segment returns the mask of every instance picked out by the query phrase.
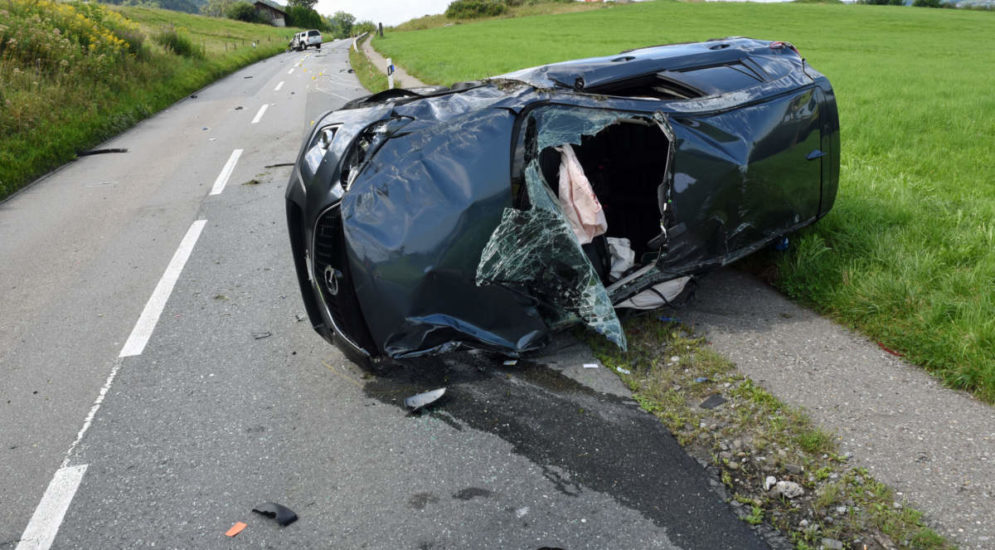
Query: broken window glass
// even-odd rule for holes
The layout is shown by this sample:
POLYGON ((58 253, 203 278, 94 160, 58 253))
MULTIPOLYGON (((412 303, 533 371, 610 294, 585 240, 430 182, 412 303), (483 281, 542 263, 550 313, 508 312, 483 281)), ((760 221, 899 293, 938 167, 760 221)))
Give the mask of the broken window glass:
POLYGON ((538 162, 534 159, 525 169, 525 180, 531 208, 524 210, 505 208, 501 221, 484 248, 476 277, 477 285, 497 284, 520 289, 539 301, 539 308, 548 324, 553 328, 581 320, 624 350, 627 346, 625 336, 609 297, 592 264, 584 252, 538 168, 538 162))

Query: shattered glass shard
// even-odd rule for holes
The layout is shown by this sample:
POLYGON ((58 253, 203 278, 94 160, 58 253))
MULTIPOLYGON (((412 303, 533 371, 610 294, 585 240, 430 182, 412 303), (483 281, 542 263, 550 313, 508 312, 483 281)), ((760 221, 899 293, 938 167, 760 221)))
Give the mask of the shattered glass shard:
POLYGON ((538 300, 544 319, 553 327, 568 323, 579 317, 586 324, 624 350, 626 346, 625 335, 606 291, 590 261, 587 257, 539 171, 537 161, 533 161, 526 169, 526 185, 532 208, 528 210, 505 209, 500 223, 491 236, 483 251, 476 275, 476 285, 498 284, 519 289, 538 300))

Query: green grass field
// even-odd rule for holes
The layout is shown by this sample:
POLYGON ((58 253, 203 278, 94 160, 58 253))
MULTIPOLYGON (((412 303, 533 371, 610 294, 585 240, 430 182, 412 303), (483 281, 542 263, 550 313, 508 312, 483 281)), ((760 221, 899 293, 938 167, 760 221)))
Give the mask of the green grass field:
POLYGON ((0 5, 0 201, 39 176, 75 158, 76 154, 97 144, 215 80, 246 65, 283 51, 295 30, 144 8, 111 8, 97 4, 58 3, 45 0, 10 0, 0 5), (167 30, 188 48, 182 56, 155 39, 167 30))
POLYGON ((840 193, 835 209, 819 223, 795 236, 790 254, 778 256, 769 253, 750 260, 778 264, 777 285, 789 295, 860 331, 941 377, 950 386, 969 390, 988 402, 995 402, 995 67, 995 13, 866 5, 678 3, 663 0, 580 13, 497 20, 410 32, 395 32, 374 40, 374 47, 427 83, 446 83, 480 78, 524 67, 586 56, 607 55, 635 47, 737 35, 793 42, 810 63, 831 79, 839 101, 843 148, 840 193))

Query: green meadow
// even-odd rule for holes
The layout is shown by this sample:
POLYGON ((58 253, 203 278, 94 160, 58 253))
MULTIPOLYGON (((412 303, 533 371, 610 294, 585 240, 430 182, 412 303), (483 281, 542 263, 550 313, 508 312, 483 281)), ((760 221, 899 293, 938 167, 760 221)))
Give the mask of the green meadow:
POLYGON ((374 40, 374 47, 427 83, 446 84, 579 57, 607 55, 642 46, 733 36, 789 41, 834 84, 840 110, 842 160, 839 196, 834 210, 819 223, 793 236, 788 254, 766 252, 749 260, 749 266, 776 267, 775 284, 785 293, 897 352, 943 379, 951 387, 969 390, 985 401, 995 402, 995 13, 888 6, 828 4, 759 4, 683 3, 661 0, 578 13, 502 19, 388 34, 374 40))
POLYGON ((94 3, 54 2, 47 0, 10 0, 0 4, 0 201, 44 173, 75 158, 77 154, 122 131, 194 91, 239 68, 283 51, 295 30, 146 8, 113 8, 94 3))

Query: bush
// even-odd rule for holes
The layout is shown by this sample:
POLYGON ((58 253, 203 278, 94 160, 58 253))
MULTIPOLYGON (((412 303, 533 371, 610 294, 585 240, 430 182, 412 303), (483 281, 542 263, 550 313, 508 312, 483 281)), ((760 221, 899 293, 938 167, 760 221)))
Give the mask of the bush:
POLYGON ((232 19, 252 23, 263 23, 265 22, 259 15, 252 4, 244 1, 239 1, 229 6, 225 14, 226 17, 232 19))
POLYGON ((153 36, 153 40, 157 43, 161 45, 167 50, 177 55, 193 59, 200 59, 204 58, 204 53, 193 43, 191 39, 174 27, 170 26, 162 29, 153 36))
POLYGON ((447 7, 445 14, 447 18, 454 19, 468 19, 501 15, 507 11, 507 6, 504 2, 497 0, 456 0, 447 7))
POLYGON ((301 6, 289 5, 286 10, 287 18, 286 24, 290 27, 296 27, 308 29, 316 29, 327 32, 328 28, 323 19, 317 12, 309 8, 301 6))
POLYGON ((913 6, 920 7, 938 8, 943 7, 943 3, 939 0, 914 0, 913 6))

